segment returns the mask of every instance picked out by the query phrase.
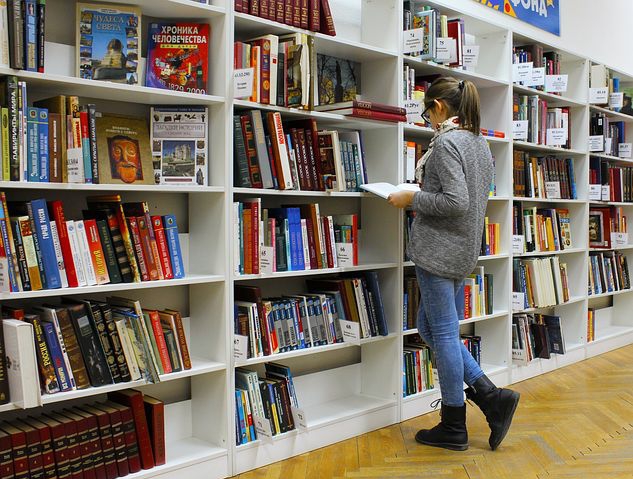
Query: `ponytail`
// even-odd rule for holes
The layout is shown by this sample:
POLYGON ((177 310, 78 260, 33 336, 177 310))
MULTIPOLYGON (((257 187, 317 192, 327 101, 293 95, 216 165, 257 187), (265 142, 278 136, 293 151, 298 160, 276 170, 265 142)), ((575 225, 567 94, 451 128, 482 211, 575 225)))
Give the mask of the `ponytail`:
POLYGON ((448 108, 450 116, 458 116, 462 128, 467 130, 476 135, 480 135, 480 101, 478 92, 476 87, 470 80, 463 80, 459 81, 451 77, 440 77, 433 82, 426 93, 425 104, 428 105, 435 100, 443 100, 448 108))

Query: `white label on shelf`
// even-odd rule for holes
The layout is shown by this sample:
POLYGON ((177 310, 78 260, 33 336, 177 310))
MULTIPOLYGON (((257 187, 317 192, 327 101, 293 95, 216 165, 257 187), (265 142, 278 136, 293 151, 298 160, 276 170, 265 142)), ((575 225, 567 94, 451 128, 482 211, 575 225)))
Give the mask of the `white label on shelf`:
POLYGON ((589 88, 589 103, 594 104, 604 104, 608 103, 609 97, 609 91, 607 87, 601 87, 599 88, 589 88))
POLYGON ((268 443, 272 442, 273 435, 270 422, 268 419, 257 414, 252 414, 255 431, 257 435, 257 439, 261 440, 263 442, 268 443))
POLYGON ((246 69, 240 69, 234 70, 234 98, 250 97, 253 92, 253 82, 254 68, 248 68, 246 69))
POLYGON ((614 108, 622 108, 623 106, 623 100, 624 94, 623 92, 620 92, 616 93, 611 93, 609 96, 609 107, 614 108))
POLYGON ((463 66, 467 68, 473 68, 477 66, 478 62, 479 53, 480 47, 479 45, 469 45, 463 47, 463 66))
POLYGON ((456 49, 455 43, 455 39, 449 37, 443 38, 438 36, 436 46, 436 55, 435 60, 439 61, 443 61, 450 60, 451 56, 451 45, 456 49))
POLYGON ((552 128, 547 130, 547 136, 546 140, 547 145, 552 146, 559 146, 563 145, 567 142, 568 136, 568 130, 565 128, 552 128))
POLYGON ((404 31, 404 36, 403 53, 407 54, 409 53, 423 51, 423 36, 424 34, 423 29, 419 28, 404 31))
POLYGON ((525 253, 525 237, 522 235, 513 235, 512 238, 512 253, 516 255, 525 253))
POLYGON ((568 81, 568 77, 567 73, 562 75, 546 75, 545 80, 545 92, 557 92, 559 93, 567 91, 568 81))
POLYGON ((632 150, 633 144, 631 143, 620 143, 618 146, 618 156, 621 158, 631 158, 632 156, 632 150))
POLYGON ((513 134, 513 138, 516 140, 527 140, 528 132, 528 120, 520 120, 518 121, 513 121, 513 126, 512 130, 513 134))
POLYGON ((610 154, 612 150, 612 145, 613 139, 611 138, 605 138, 604 151, 610 154))
POLYGON ((591 152, 603 151, 604 149, 604 136, 602 135, 592 135, 588 137, 588 150, 591 152))
POLYGON ((545 181, 546 197, 549 199, 560 199, 561 195, 560 182, 556 181, 545 181))
POLYGON ((270 246, 266 246, 260 245, 260 272, 263 274, 270 274, 274 273, 274 247, 270 246))
POLYGON ((354 266, 353 243, 336 243, 336 250, 339 267, 345 267, 354 266))
POLYGON ((292 406, 291 409, 295 425, 299 429, 303 431, 307 430, 308 425, 307 424, 307 419, 304 409, 292 406))
POLYGON ((351 321, 339 319, 339 324, 343 334, 343 341, 355 344, 360 344, 361 337, 360 336, 360 327, 359 323, 351 321))
POLYGON ((248 336, 238 335, 234 335, 234 344, 233 349, 234 359, 239 360, 246 360, 248 356, 248 336))
POLYGON ((530 83, 532 79, 533 62, 527 62, 523 63, 517 63, 513 64, 513 82, 518 83, 530 83))
POLYGON ((521 311, 521 310, 525 309, 525 293, 519 292, 512 292, 512 310, 515 311, 521 311))
POLYGON ((611 233, 611 246, 614 247, 621 247, 629 245, 628 240, 628 233, 611 233))
POLYGON ((418 100, 406 100, 404 103, 404 107, 406 111, 407 119, 407 123, 419 123, 423 122, 422 116, 423 110, 423 103, 418 100))
POLYGON ((602 201, 610 201, 610 185, 602 185, 601 189, 602 195, 602 201))
POLYGON ((68 183, 84 183, 85 179, 84 175, 83 162, 83 152, 82 148, 67 148, 67 169, 68 183))
POLYGON ((522 83, 526 86, 534 87, 537 86, 541 86, 545 85, 545 67, 540 67, 538 68, 533 68, 531 78, 522 83))
POLYGON ((588 196, 590 201, 600 201, 602 198, 602 188, 600 184, 590 184, 589 187, 589 192, 588 196))

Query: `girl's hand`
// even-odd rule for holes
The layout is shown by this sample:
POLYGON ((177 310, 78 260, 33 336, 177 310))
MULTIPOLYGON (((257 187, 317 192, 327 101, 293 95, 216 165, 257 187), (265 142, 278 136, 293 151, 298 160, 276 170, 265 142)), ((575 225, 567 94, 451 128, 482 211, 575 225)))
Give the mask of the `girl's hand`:
POLYGON ((387 199, 388 203, 396 207, 403 209, 411 205, 415 194, 415 192, 411 191, 399 191, 389 195, 387 199))

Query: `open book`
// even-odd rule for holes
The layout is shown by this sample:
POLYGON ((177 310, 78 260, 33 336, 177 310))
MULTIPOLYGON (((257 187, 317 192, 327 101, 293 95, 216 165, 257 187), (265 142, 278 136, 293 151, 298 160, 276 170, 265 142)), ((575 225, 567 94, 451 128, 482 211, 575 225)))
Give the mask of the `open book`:
POLYGON ((397 185, 393 185, 389 183, 383 182, 376 183, 372 183, 361 185, 360 187, 365 190, 376 195, 386 199, 388 198, 390 194, 399 191, 413 191, 415 192, 420 191, 419 185, 415 183, 402 183, 397 185))

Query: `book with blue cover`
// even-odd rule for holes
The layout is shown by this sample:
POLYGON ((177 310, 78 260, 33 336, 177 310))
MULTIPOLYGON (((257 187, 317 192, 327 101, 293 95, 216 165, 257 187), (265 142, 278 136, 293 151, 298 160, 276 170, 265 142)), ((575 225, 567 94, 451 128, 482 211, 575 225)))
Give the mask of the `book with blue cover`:
POLYGON ((177 224, 175 215, 164 215, 163 218, 164 228, 173 271, 174 279, 185 277, 185 272, 179 238, 178 226, 177 224))
POLYGON ((46 289, 56 289, 62 287, 60 273, 58 268, 53 240, 46 201, 43 199, 37 199, 30 202, 35 226, 35 234, 38 240, 43 267, 46 280, 46 289))

